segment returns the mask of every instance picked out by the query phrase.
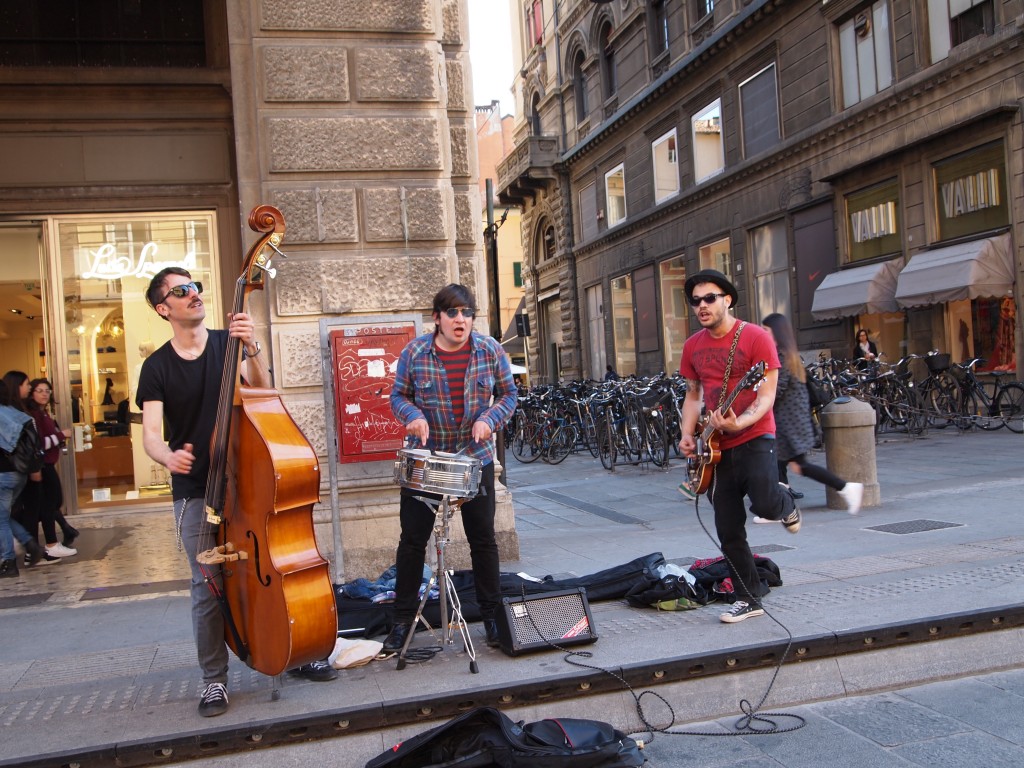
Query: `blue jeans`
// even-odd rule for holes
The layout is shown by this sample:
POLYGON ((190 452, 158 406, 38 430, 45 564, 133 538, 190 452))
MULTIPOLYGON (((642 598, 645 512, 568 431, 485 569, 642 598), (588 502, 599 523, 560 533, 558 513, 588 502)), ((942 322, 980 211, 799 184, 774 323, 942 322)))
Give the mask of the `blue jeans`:
POLYGON ((732 577, 736 599, 760 606, 760 598, 768 593, 768 587, 759 579, 753 557, 747 541, 745 496, 750 498, 752 514, 768 519, 781 520, 794 510, 793 498, 778 484, 778 470, 774 438, 760 437, 724 451, 715 470, 709 496, 714 508, 717 534, 732 577))
POLYGON ((15 560, 14 537, 24 544, 31 540, 31 535, 16 521, 11 518, 11 514, 13 503, 22 489, 26 481, 26 475, 16 472, 5 472, 0 474, 0 560, 15 560))

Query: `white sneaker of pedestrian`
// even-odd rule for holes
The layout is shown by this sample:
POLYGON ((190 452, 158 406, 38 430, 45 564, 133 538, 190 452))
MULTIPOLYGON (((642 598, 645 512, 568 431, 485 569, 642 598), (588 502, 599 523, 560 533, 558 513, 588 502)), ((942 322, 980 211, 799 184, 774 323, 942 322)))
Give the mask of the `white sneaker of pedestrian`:
POLYGON ((782 521, 764 518, 759 516, 755 516, 752 521, 757 524, 774 524, 782 521))
POLYGON ((66 547, 59 542, 52 545, 46 545, 46 550, 47 554, 53 557, 68 557, 77 555, 77 549, 66 547))
POLYGON ((863 495, 864 487, 862 483, 848 481, 838 493, 843 498, 847 505, 847 512, 852 515, 857 515, 860 511, 863 495))

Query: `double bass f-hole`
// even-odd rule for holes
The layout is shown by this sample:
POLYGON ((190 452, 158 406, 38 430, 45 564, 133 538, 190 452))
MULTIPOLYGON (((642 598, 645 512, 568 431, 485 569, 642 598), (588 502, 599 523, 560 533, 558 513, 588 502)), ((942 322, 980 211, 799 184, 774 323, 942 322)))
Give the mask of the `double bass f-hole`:
POLYGON ((259 539, 252 530, 246 531, 246 536, 252 540, 253 544, 253 558, 256 571, 257 580, 265 587, 269 586, 271 582, 271 578, 269 574, 265 576, 262 574, 261 565, 259 545, 259 539))

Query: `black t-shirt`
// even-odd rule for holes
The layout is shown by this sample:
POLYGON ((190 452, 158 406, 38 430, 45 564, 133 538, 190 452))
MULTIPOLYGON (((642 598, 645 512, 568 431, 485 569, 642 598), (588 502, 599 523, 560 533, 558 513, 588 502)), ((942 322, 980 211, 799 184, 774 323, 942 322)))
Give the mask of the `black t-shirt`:
POLYGON ((165 439, 172 450, 178 450, 186 443, 192 443, 195 460, 189 475, 172 474, 172 494, 174 499, 204 497, 209 467, 210 442, 216 422, 217 409, 225 360, 228 335, 226 330, 210 330, 206 346, 202 355, 196 360, 186 360, 180 357, 168 342, 155 351, 144 361, 140 374, 135 403, 141 411, 146 401, 159 401, 163 403, 165 439))

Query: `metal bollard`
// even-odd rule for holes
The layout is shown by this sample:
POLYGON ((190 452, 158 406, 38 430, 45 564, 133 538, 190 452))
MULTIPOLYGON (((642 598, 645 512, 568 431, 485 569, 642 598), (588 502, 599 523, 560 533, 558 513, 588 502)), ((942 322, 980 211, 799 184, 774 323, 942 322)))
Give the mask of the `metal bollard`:
MULTIPOLYGON (((862 507, 874 507, 880 505, 880 489, 877 476, 874 427, 876 422, 876 413, 870 405, 854 398, 840 397, 827 405, 820 414, 828 470, 843 480, 864 483, 862 507)), ((827 506, 831 509, 846 509, 846 504, 837 491, 828 486, 826 490, 827 506)))

